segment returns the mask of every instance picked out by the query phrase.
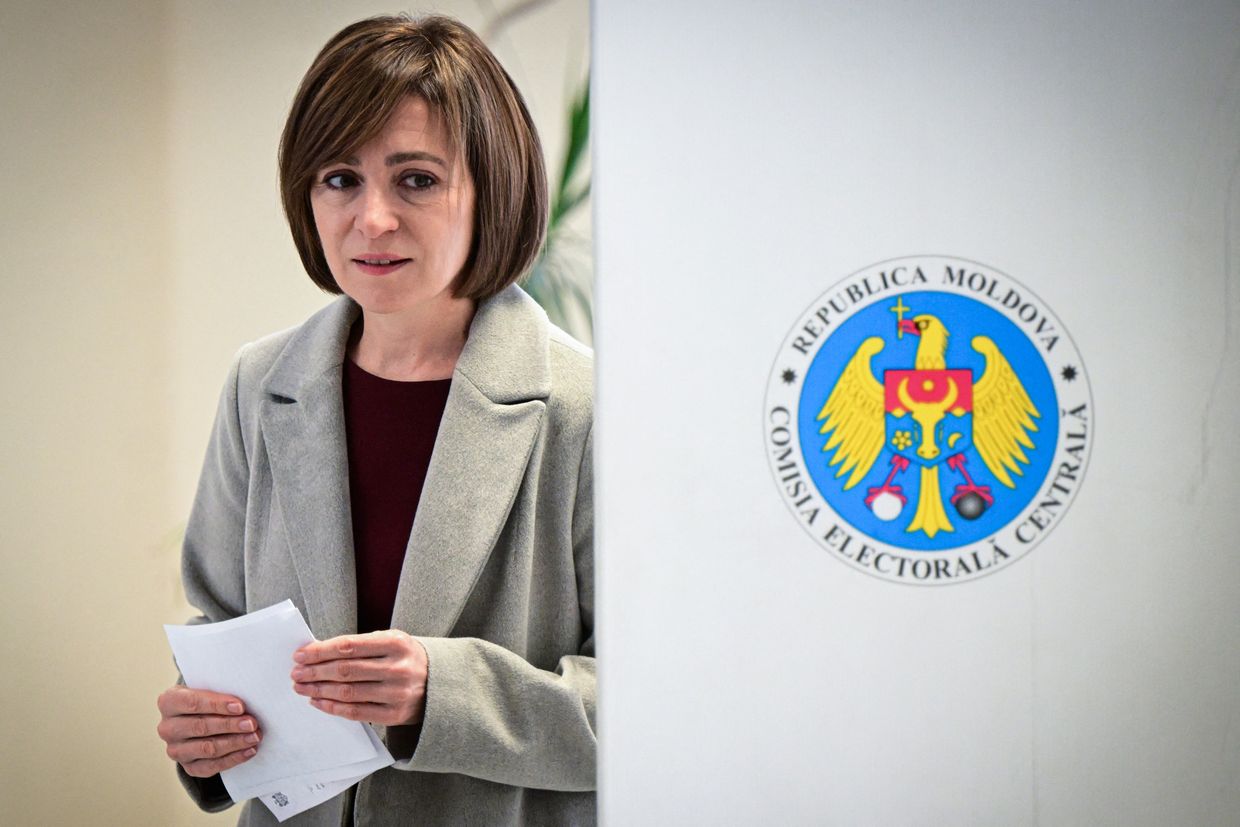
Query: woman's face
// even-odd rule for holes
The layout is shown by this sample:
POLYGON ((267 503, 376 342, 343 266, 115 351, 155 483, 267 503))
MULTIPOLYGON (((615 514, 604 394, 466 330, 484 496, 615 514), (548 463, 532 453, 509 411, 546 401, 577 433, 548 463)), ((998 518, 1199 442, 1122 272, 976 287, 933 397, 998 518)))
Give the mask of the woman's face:
POLYGON ((411 310, 419 312, 452 303, 451 286, 467 259, 473 235, 474 187, 462 156, 453 149, 440 119, 422 98, 408 97, 395 112, 381 133, 350 156, 317 171, 311 191, 311 205, 326 261, 340 288, 366 311, 379 314, 397 314, 411 310))

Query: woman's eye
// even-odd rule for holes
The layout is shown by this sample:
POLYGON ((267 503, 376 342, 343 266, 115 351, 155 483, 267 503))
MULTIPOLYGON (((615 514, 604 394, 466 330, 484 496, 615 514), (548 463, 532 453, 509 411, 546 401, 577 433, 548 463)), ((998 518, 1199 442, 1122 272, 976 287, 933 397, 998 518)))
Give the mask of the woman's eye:
POLYGON ((432 176, 425 173, 415 172, 407 175, 402 178, 403 185, 412 189, 419 190, 428 189, 436 184, 436 179, 432 176))
POLYGON ((337 190, 342 190, 347 189, 357 184, 356 177, 348 173, 339 172, 330 174, 324 177, 323 184, 330 189, 337 190))

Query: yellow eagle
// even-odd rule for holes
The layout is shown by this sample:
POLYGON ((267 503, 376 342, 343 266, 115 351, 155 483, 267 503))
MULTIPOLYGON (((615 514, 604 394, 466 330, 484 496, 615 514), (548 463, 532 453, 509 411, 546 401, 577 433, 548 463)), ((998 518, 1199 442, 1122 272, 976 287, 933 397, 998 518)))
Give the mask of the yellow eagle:
MULTIPOLYGON (((822 451, 833 452, 829 462, 837 479, 848 476, 842 487, 847 491, 867 476, 884 445, 886 432, 885 387, 873 374, 870 360, 884 349, 884 339, 876 336, 865 339, 851 358, 816 418, 822 423, 818 433, 829 436, 822 451)), ((989 471, 1008 488, 1016 487, 1009 474, 1023 475, 1022 465, 1030 463, 1022 448, 1034 449, 1029 434, 1038 430, 1033 420, 1041 417, 1013 368, 990 337, 980 335, 971 339, 972 348, 986 358, 986 368, 973 388, 972 427, 973 443, 989 471)), ((923 314, 899 321, 899 330, 919 336, 913 369, 944 370, 949 331, 934 315, 923 314)), ((932 538, 939 531, 954 531, 943 507, 938 477, 938 464, 922 465, 919 506, 907 532, 922 531, 932 538)))

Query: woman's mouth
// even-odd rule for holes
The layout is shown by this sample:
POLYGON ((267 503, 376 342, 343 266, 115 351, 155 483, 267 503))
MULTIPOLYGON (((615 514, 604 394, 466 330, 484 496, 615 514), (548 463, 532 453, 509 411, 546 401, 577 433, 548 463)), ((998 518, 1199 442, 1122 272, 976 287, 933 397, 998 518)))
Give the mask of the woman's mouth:
POLYGON ((381 276, 393 272, 411 261, 411 259, 390 257, 376 258, 362 258, 352 259, 353 263, 363 272, 370 275, 381 276))

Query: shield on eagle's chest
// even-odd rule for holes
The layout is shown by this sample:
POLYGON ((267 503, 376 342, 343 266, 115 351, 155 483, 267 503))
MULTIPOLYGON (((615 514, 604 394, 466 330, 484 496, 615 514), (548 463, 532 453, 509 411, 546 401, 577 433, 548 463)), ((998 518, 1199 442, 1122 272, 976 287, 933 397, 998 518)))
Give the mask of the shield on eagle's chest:
POLYGON ((888 370, 884 372, 886 424, 886 445, 889 449, 922 466, 933 466, 953 455, 966 451, 972 446, 972 421, 973 399, 972 374, 970 370, 944 369, 940 370, 888 370))

